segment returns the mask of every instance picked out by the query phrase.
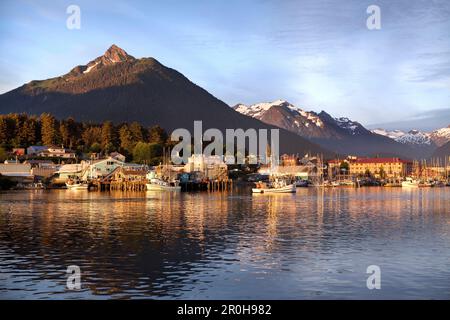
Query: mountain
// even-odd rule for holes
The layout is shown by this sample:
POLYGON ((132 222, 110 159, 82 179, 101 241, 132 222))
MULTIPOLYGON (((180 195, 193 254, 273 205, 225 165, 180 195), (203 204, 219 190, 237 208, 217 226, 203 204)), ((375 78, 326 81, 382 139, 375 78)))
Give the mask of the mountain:
POLYGON ((444 128, 438 129, 430 133, 430 137, 433 142, 439 147, 445 144, 450 141, 450 124, 448 127, 444 128))
POLYGON ((389 138, 373 133, 357 122, 344 117, 340 118, 335 118, 324 111, 318 113, 301 109, 284 100, 277 100, 277 101, 266 103, 260 103, 248 106, 243 104, 239 104, 233 107, 237 111, 243 114, 290 131, 309 140, 337 153, 346 154, 351 154, 365 156, 375 155, 394 156, 399 156, 411 158, 423 156, 409 146, 401 144, 389 138))
POLYGON ((450 141, 446 143, 437 148, 433 154, 432 158, 440 158, 447 161, 447 163, 450 163, 450 141))
POLYGON ((450 141, 450 126, 448 127, 435 130, 429 133, 416 130, 411 130, 406 132, 399 130, 391 130, 391 131, 379 128, 371 131, 374 133, 388 137, 398 142, 412 147, 426 155, 432 155, 435 151, 439 153, 437 148, 442 146, 450 141))
MULTIPOLYGON (((185 128, 193 132, 193 120, 203 120, 203 130, 210 128, 217 128, 221 130, 238 128, 271 129, 275 127, 236 112, 223 102, 192 82, 176 70, 166 67, 153 58, 136 59, 114 44, 101 56, 84 65, 77 66, 65 75, 45 80, 31 82, 0 96, 0 114, 25 112, 38 115, 44 112, 51 113, 60 119, 70 117, 83 121, 99 122, 109 120, 116 123, 137 121, 146 126, 160 125, 170 132, 177 128, 185 128)), ((327 150, 286 130, 280 130, 280 151, 287 153, 304 153, 309 152, 330 155, 327 150)))

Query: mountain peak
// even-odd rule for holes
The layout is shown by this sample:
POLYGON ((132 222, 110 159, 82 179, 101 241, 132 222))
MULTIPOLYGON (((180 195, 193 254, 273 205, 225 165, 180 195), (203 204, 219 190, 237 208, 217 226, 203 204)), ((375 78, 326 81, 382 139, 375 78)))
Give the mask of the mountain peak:
POLYGON ((85 65, 74 67, 66 76, 67 79, 73 79, 77 78, 82 75, 90 73, 106 66, 115 65, 113 64, 137 60, 133 56, 129 55, 126 51, 114 44, 106 50, 104 54, 91 61, 85 65))
POLYGON ((103 57, 108 61, 113 63, 122 62, 129 60, 134 60, 134 57, 133 57, 126 52, 126 51, 114 44, 109 47, 109 48, 102 57, 103 57))

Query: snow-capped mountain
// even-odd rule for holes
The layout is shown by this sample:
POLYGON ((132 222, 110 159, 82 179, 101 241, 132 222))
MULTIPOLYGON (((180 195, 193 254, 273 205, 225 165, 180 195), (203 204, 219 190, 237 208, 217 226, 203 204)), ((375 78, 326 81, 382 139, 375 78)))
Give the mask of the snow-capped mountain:
POLYGON ((420 130, 411 130, 407 132, 404 132, 400 130, 394 130, 390 131, 378 128, 380 129, 373 129, 372 132, 381 135, 388 137, 400 143, 410 145, 432 145, 433 143, 429 133, 418 131, 420 130))
POLYGON ((353 135, 364 134, 368 131, 362 125, 357 122, 352 121, 347 118, 334 118, 325 112, 318 113, 311 111, 306 111, 284 100, 277 100, 272 102, 260 103, 248 106, 243 104, 239 104, 233 107, 237 111, 243 114, 273 125, 289 130, 303 136, 311 138, 338 138, 348 134, 353 135))
POLYGON ((417 130, 411 130, 406 132, 399 130, 391 130, 391 131, 379 128, 372 130, 372 132, 381 135, 388 137, 398 142, 415 146, 420 145, 436 146, 439 147, 445 144, 450 141, 450 127, 438 129, 430 133, 424 132, 417 130))
POLYGON ((324 111, 318 113, 311 111, 306 111, 284 100, 277 100, 272 102, 259 103, 247 106, 243 104, 239 104, 233 107, 235 111, 269 124, 288 130, 323 146, 337 153, 349 154, 368 155, 380 154, 389 155, 403 155, 412 156, 412 150, 407 146, 396 142, 389 138, 373 133, 360 124, 345 117, 337 118, 334 117, 324 111))
POLYGON ((448 127, 444 128, 438 129, 430 133, 430 137, 433 142, 439 147, 445 144, 450 141, 450 124, 448 127))

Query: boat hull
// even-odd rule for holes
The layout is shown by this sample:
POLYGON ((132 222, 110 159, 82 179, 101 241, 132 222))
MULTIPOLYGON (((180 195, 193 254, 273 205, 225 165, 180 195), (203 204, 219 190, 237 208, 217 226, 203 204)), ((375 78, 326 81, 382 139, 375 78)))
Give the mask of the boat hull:
POLYGON ((403 187, 410 188, 418 188, 419 186, 419 184, 407 182, 402 182, 401 186, 403 187))
POLYGON ((264 193, 268 194, 273 193, 296 193, 296 188, 295 184, 291 184, 283 187, 277 188, 252 188, 252 192, 255 193, 264 193))
POLYGON ((177 192, 181 191, 181 186, 165 186, 157 184, 146 184, 147 191, 173 191, 177 192))
POLYGON ((66 183, 66 185, 67 189, 72 190, 87 190, 88 188, 88 184, 73 184, 71 185, 66 183))

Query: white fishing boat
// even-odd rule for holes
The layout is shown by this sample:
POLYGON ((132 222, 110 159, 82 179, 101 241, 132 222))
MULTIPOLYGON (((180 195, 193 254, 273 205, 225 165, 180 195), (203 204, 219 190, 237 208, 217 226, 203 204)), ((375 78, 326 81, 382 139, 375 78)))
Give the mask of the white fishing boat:
POLYGON ((261 182, 256 183, 256 188, 252 188, 252 192, 255 193, 268 193, 266 194, 273 193, 296 193, 296 185, 294 184, 289 184, 284 180, 276 180, 269 183, 261 182))
POLYGON ((180 186, 178 181, 177 180, 171 181, 173 182, 166 181, 156 178, 150 180, 150 182, 146 184, 146 187, 148 191, 173 191, 177 192, 181 191, 181 186, 180 186))
POLYGON ((402 181, 401 186, 403 187, 414 188, 419 187, 420 181, 410 178, 412 177, 408 177, 404 180, 406 181, 402 181))
POLYGON ((83 182, 78 180, 70 179, 65 183, 67 189, 72 190, 87 190, 89 186, 87 182, 83 182))

